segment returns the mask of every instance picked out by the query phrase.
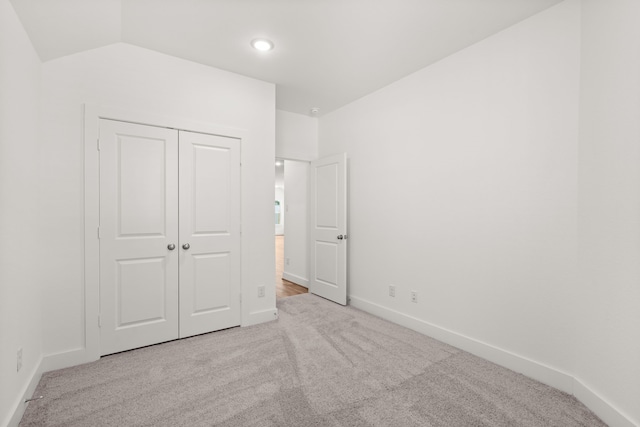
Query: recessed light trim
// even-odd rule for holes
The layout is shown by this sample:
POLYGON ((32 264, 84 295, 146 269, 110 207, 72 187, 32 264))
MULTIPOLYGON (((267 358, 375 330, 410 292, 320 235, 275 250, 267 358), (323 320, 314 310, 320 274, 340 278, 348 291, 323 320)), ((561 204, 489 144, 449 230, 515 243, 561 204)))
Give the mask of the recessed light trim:
POLYGON ((271 41, 267 39, 261 38, 256 38, 251 41, 251 46, 255 49, 262 52, 266 52, 272 50, 274 47, 274 43, 271 41))

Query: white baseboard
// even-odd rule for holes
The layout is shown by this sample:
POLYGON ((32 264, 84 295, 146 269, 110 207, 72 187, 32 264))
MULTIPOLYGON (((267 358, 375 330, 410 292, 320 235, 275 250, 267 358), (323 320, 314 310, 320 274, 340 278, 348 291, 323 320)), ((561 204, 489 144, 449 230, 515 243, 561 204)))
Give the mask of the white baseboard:
POLYGON ((289 273, 285 272, 283 272, 283 279, 287 280, 294 283, 304 287, 308 289, 308 279, 289 273))
POLYGON ((392 322, 439 340, 524 375, 565 392, 573 395, 606 423, 613 427, 636 427, 640 425, 633 422, 612 405, 573 376, 567 373, 505 350, 449 330, 358 297, 350 295, 350 304, 354 307, 392 322))
POLYGON ((574 378, 574 396, 592 411, 607 424, 612 427, 635 427, 640 426, 640 420, 633 421, 610 403, 583 383, 578 378, 574 378))
POLYGON ((30 379, 26 386, 23 389, 18 401, 14 403, 12 410, 10 413, 11 415, 8 420, 7 427, 17 427, 21 421, 28 404, 24 401, 32 397, 44 371, 43 368, 43 359, 41 358, 32 371, 30 379))
POLYGON ((45 356, 43 360, 43 372, 46 372, 65 368, 91 362, 99 359, 99 357, 95 358, 91 358, 85 348, 79 348, 45 356))
POLYGON ((30 381, 20 396, 20 400, 14 405, 13 413, 8 422, 7 427, 17 427, 25 411, 28 404, 23 403, 25 400, 31 398, 41 378, 43 373, 55 370, 87 363, 93 361, 89 356, 85 348, 72 350, 42 357, 32 372, 30 381))
POLYGON ((565 373, 545 365, 477 340, 429 323, 417 318, 399 312, 351 295, 351 305, 362 310, 434 338, 522 374, 573 395, 573 377, 565 373))
MULTIPOLYGON (((640 423, 636 423, 578 379, 564 372, 496 347, 427 322, 358 297, 350 296, 350 304, 354 307, 436 339, 456 347, 573 395, 606 423, 613 427, 638 427, 640 423)), ((85 349, 75 349, 73 350, 46 356, 40 359, 33 370, 30 379, 13 408, 12 414, 8 421, 7 427, 17 427, 28 405, 23 402, 32 396, 44 372, 91 362, 89 355, 85 349)), ((278 310, 274 308, 250 313, 247 320, 242 326, 250 326, 278 319, 278 310)))
POLYGON ((263 310, 249 313, 249 314, 241 326, 245 327, 267 322, 270 321, 277 320, 278 316, 278 312, 277 308, 263 310))

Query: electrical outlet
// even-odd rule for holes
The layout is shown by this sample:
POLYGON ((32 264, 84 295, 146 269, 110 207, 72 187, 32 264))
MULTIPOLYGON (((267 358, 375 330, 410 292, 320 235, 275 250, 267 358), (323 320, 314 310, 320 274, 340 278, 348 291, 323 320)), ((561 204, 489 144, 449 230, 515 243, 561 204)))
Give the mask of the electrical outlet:
POLYGON ((395 290, 395 285, 389 285, 389 296, 391 297, 395 297, 395 293, 396 289, 395 290))
POLYGON ((418 296, 417 291, 411 291, 411 302, 416 303, 418 302, 418 296))
POLYGON ((21 347, 17 352, 17 372, 19 372, 21 370, 22 366, 22 360, 23 350, 21 347))
POLYGON ((289 265, 290 263, 290 258, 286 258, 286 265, 289 265))
POLYGON ((263 284, 262 286, 258 286, 258 297, 263 298, 261 297, 265 297, 265 287, 263 284))

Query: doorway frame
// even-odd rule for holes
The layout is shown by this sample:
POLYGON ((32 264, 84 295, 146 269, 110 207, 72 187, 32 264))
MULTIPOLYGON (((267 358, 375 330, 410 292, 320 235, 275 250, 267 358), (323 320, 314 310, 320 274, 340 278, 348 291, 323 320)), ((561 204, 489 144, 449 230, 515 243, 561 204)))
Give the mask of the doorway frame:
MULTIPOLYGON (((66 365, 85 363, 100 359, 100 299, 99 238, 98 234, 99 222, 100 187, 99 172, 99 120, 105 119, 186 131, 202 133, 235 138, 239 140, 241 160, 243 141, 247 140, 247 130, 222 126, 211 123, 198 122, 179 117, 166 116, 114 107, 84 104, 83 108, 84 118, 83 143, 84 153, 84 297, 84 321, 83 348, 73 351, 73 355, 66 354, 66 365)), ((241 221, 240 228, 241 296, 245 295, 242 273, 243 260, 242 255, 243 241, 241 221)), ((244 309, 241 297, 241 327, 249 322, 248 315, 244 309)), ((242 202, 239 212, 242 219, 242 202)), ((242 177, 239 189, 242 193, 242 177)))
MULTIPOLYGON (((310 204, 309 195, 309 180, 310 166, 314 160, 308 160, 295 158, 279 157, 277 155, 276 160, 279 159, 284 162, 288 161, 291 162, 304 163, 307 167, 307 173, 306 200, 305 208, 306 208, 305 224, 306 234, 305 244, 307 251, 305 263, 306 270, 305 277, 289 274, 283 271, 283 279, 303 287, 305 287, 308 291, 309 287, 309 277, 310 255, 308 249, 310 244, 309 241, 310 219, 309 202, 310 204), (298 282, 305 282, 303 284, 298 282)), ((287 200, 286 191, 287 193, 286 185, 284 185, 285 213, 284 235, 285 239, 284 244, 286 252, 286 241, 287 231, 286 212, 287 200)), ((285 167, 285 174, 286 172, 286 166, 282 165, 285 167)))

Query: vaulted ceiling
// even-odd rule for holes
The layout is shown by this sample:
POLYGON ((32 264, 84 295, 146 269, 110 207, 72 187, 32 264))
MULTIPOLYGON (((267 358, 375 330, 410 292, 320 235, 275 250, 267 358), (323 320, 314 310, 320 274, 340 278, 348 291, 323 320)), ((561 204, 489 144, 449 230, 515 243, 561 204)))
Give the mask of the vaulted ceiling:
POLYGON ((277 84, 277 108, 307 115, 312 107, 319 107, 320 114, 327 113, 489 36, 561 1, 557 0, 11 0, 41 59, 45 61, 118 42, 128 43, 277 84), (255 37, 265 37, 275 42, 275 49, 269 52, 257 52, 249 44, 255 37))

